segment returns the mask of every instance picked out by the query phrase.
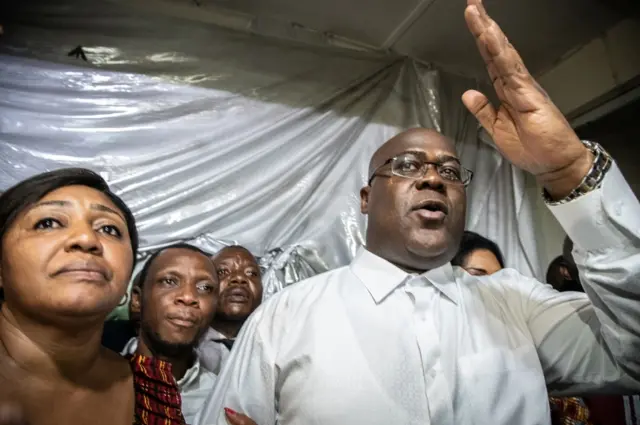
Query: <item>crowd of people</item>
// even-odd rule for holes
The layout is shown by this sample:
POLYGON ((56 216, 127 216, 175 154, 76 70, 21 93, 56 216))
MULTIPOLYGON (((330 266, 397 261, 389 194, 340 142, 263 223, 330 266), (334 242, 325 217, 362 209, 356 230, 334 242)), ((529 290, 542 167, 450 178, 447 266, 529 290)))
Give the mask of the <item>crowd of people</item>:
POLYGON ((295 284, 262 302, 261 272, 254 256, 242 246, 229 246, 214 254, 182 242, 155 251, 133 279, 128 322, 104 322, 126 293, 139 244, 134 215, 98 174, 85 169, 63 169, 36 175, 8 189, 0 197, 0 284, 4 293, 0 314, 0 425, 89 424, 209 425, 334 424, 575 424, 614 425, 640 422, 640 313, 640 205, 611 157, 599 144, 580 140, 552 101, 529 74, 520 57, 479 0, 469 0, 464 16, 485 62, 500 104, 493 106, 484 94, 470 89, 462 99, 510 162, 533 175, 544 189, 543 198, 568 235, 562 256, 550 264, 547 285, 505 267, 505 259, 495 242, 465 230, 466 191, 474 173, 461 165, 452 141, 433 130, 417 128, 400 133, 383 144, 371 157, 368 181, 360 192, 361 210, 368 218, 366 242, 349 265, 295 284), (610 394, 607 405, 600 394, 610 394))
MULTIPOLYGON (((9 189, 0 197, 1 277, 5 298, 0 309, 0 389, 0 419, 13 423, 66 423, 191 424, 216 383, 216 373, 244 321, 260 303, 262 296, 260 269, 254 256, 241 246, 226 247, 214 256, 188 244, 172 244, 152 254, 134 281, 130 306, 130 320, 124 324, 105 320, 126 291, 138 245, 138 236, 133 215, 121 199, 111 192, 102 177, 86 169, 63 169, 34 176, 9 189), (124 342, 122 329, 130 329, 131 338, 124 342)), ((252 423, 244 415, 230 414, 229 421, 234 424, 252 423)))

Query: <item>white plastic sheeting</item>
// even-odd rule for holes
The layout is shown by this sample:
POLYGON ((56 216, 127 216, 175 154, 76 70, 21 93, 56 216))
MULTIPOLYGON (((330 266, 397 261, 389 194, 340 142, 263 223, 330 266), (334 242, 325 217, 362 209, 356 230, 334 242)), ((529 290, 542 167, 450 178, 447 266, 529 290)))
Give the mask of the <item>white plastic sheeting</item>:
POLYGON ((524 273, 540 276, 541 271, 534 234, 534 212, 523 174, 504 161, 488 142, 478 138, 477 124, 460 103, 460 93, 476 84, 403 59, 280 42, 150 12, 138 17, 119 3, 83 2, 76 8, 62 7, 76 0, 31 6, 31 14, 17 14, 5 26, 6 38, 0 42, 0 59, 0 190, 41 171, 70 166, 88 167, 102 174, 130 206, 137 218, 143 253, 175 241, 189 241, 212 252, 234 241, 262 256, 267 296, 293 281, 348 263, 364 240, 365 217, 359 213, 359 190, 366 181, 368 161, 375 149, 400 130, 416 126, 435 128, 456 139, 463 164, 476 172, 469 190, 468 227, 496 240, 505 252, 508 264, 524 273), (66 54, 80 45, 88 61, 66 54))

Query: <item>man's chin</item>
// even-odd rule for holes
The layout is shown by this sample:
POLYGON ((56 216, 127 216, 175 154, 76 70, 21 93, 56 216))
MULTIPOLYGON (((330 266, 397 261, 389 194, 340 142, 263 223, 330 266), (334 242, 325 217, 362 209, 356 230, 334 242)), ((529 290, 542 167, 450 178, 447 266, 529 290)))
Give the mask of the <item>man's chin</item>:
POLYGON ((220 317, 224 319, 229 321, 233 321, 244 320, 249 315, 248 310, 249 312, 249 304, 245 305, 241 305, 225 306, 224 310, 218 313, 220 317))
POLYGON ((161 340, 159 345, 162 347, 162 350, 168 353, 179 353, 188 352, 196 347, 199 339, 189 337, 189 338, 166 337, 161 340))
POLYGON ((428 257, 441 254, 449 250, 450 242, 450 238, 447 231, 444 229, 421 229, 409 237, 407 241, 407 249, 414 254, 428 257))
POLYGON ((424 260, 426 262, 436 261, 445 264, 455 255, 455 252, 451 253, 451 244, 448 237, 442 234, 433 234, 428 237, 416 238, 410 239, 406 245, 407 250, 416 261, 424 260))
POLYGON ((166 345, 174 346, 176 348, 196 345, 199 339, 199 333, 194 329, 184 329, 176 331, 175 329, 165 329, 165 331, 160 334, 160 341, 166 345))

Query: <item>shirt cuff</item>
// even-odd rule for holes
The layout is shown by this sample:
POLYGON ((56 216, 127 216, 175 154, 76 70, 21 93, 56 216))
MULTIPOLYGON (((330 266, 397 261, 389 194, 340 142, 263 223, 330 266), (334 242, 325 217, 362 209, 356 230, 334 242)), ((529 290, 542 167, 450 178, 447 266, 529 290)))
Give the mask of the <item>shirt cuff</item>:
POLYGON ((640 204, 614 161, 604 178, 601 187, 568 203, 548 207, 559 222, 576 247, 588 251, 601 250, 606 248, 634 243, 640 236, 640 204))

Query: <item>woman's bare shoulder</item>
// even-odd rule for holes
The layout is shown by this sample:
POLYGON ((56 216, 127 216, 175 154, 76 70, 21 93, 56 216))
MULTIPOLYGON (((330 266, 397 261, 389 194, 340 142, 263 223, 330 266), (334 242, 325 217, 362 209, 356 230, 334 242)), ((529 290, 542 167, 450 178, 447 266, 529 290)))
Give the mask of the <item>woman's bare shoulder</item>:
POLYGON ((117 353, 107 348, 103 347, 102 358, 102 362, 105 372, 113 379, 130 379, 132 375, 131 367, 128 360, 117 353))

